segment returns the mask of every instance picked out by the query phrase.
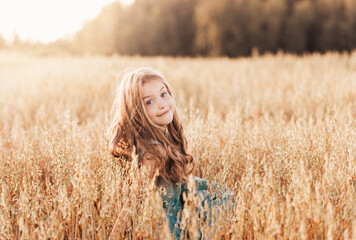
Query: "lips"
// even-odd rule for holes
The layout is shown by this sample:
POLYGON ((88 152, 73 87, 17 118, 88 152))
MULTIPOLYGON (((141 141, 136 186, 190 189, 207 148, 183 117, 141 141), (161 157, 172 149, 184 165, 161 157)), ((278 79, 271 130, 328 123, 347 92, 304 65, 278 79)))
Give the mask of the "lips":
POLYGON ((160 117, 165 115, 169 112, 169 108, 167 111, 163 112, 163 113, 158 115, 158 117, 160 117))

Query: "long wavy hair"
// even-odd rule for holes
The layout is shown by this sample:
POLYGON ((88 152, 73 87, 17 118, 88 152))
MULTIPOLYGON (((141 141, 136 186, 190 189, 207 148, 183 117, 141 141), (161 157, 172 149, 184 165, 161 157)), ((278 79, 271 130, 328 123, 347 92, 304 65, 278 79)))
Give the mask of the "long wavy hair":
POLYGON ((183 129, 181 121, 175 108, 173 116, 173 121, 166 127, 162 127, 152 122, 148 116, 142 98, 140 89, 145 82, 153 80, 159 80, 164 84, 169 94, 174 98, 172 90, 169 84, 165 78, 161 73, 150 68, 140 68, 126 74, 122 79, 118 89, 112 110, 113 119, 109 131, 111 135, 110 144, 110 149, 113 156, 117 157, 124 156, 124 158, 130 161, 134 148, 139 157, 139 165, 142 165, 142 153, 148 153, 156 157, 157 161, 153 164, 158 168, 160 176, 165 179, 168 183, 172 182, 177 183, 182 182, 186 182, 188 175, 194 170, 194 161, 192 156, 187 153, 187 142, 183 133, 183 129), (152 146, 152 143, 161 145, 165 151, 161 154, 156 148, 152 146))

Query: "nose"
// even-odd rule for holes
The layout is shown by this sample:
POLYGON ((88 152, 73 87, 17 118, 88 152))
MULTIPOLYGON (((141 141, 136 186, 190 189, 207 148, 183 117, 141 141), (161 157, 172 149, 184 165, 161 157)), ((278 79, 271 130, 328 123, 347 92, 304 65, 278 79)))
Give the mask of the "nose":
POLYGON ((161 109, 165 108, 166 104, 164 100, 160 99, 158 102, 158 106, 160 110, 161 109))

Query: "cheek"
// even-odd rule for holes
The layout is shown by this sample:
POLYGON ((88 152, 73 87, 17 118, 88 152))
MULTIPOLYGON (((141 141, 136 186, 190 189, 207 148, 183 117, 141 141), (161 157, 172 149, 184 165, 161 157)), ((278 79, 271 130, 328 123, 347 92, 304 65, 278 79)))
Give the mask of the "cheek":
POLYGON ((150 106, 146 108, 147 113, 148 115, 151 119, 156 117, 157 112, 157 108, 156 110, 155 106, 150 106))
POLYGON ((174 107, 175 106, 174 101, 172 97, 169 97, 168 102, 169 106, 174 107))
POLYGON ((152 108, 148 106, 145 106, 145 110, 146 110, 148 116, 151 116, 152 114, 152 108))
POLYGON ((171 103, 170 104, 173 111, 174 111, 176 106, 174 101, 172 97, 171 99, 171 103))

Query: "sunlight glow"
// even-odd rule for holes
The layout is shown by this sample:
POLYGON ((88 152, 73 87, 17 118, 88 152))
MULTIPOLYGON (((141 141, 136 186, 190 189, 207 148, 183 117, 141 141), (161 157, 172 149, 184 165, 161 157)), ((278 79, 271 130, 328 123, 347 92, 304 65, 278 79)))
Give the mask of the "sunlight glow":
MULTIPOLYGON (((0 36, 4 37, 7 41, 12 41, 15 33, 23 40, 35 42, 36 41, 47 43, 63 37, 72 35, 82 27, 85 21, 96 17, 100 12, 101 8, 116 0, 30 0, 16 0, 6 1, 0 0, 0 36)), ((129 4, 133 2, 133 0, 121 0, 124 4, 129 4)))

